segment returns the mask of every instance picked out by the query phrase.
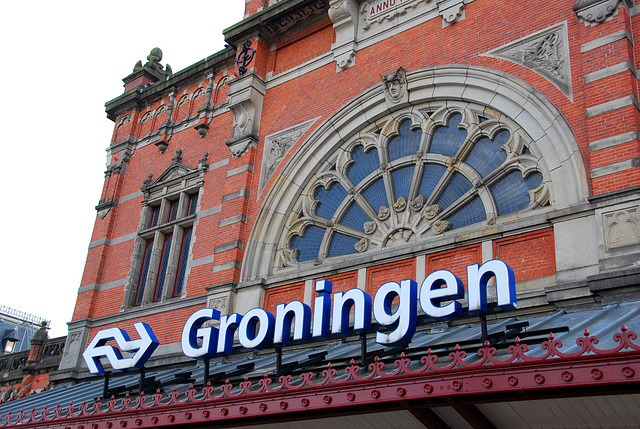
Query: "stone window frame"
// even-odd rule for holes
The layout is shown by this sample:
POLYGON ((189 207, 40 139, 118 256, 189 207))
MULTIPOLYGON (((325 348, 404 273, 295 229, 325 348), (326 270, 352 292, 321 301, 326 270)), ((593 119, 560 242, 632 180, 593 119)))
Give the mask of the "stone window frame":
POLYGON ((123 308, 142 307, 153 304, 159 304, 186 296, 189 271, 196 234, 196 223, 200 207, 202 187, 207 166, 205 158, 197 168, 190 168, 174 161, 171 167, 160 176, 155 182, 151 183, 151 177, 145 181, 142 189, 144 197, 142 203, 141 217, 131 259, 131 267, 127 279, 123 308), (172 239, 162 293, 157 299, 155 297, 165 238, 172 233, 172 239), (182 291, 178 296, 174 293, 181 260, 184 232, 191 229, 191 236, 182 285, 182 291), (149 239, 154 241, 144 291, 139 304, 137 299, 140 278, 144 263, 144 254, 149 239), (170 220, 170 209, 173 202, 178 202, 178 210, 175 220, 170 220), (189 203, 193 195, 198 195, 194 214, 189 214, 189 203), (158 224, 150 227, 152 212, 159 207, 158 224))

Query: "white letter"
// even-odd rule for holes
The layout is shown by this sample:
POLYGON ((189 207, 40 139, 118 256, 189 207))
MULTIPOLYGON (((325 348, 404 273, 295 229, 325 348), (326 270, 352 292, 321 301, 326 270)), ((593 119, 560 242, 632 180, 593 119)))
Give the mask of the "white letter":
POLYGON ((273 337, 274 326, 275 318, 271 313, 261 308, 255 308, 248 311, 241 320, 239 330, 239 341, 242 346, 249 349, 253 348, 258 349, 262 349, 271 345, 273 337))
POLYGON ((417 320, 417 283, 412 280, 408 279, 401 281, 400 285, 394 282, 388 282, 382 285, 375 294, 373 309, 375 318, 378 323, 385 326, 390 326, 397 322, 397 328, 388 334, 376 332, 376 341, 380 344, 391 346, 408 344, 415 333, 417 320), (399 298, 398 306, 395 312, 391 314, 392 304, 396 296, 399 298))
POLYGON ((318 338, 328 338, 330 334, 329 330, 330 319, 331 301, 332 283, 326 280, 321 280, 316 282, 315 286, 315 290, 318 294, 314 302, 313 329, 312 337, 315 339, 318 338))
POLYGON ((349 290, 345 293, 340 292, 333 295, 333 305, 332 334, 347 336, 349 329, 349 319, 351 308, 354 307, 354 330, 357 332, 366 332, 371 330, 371 296, 357 288, 349 290))
POLYGON ((221 314, 218 310, 211 308, 205 308, 195 312, 187 321, 183 329, 181 342, 183 353, 188 357, 202 359, 214 357, 216 353, 216 345, 218 329, 214 327, 201 328, 201 325, 205 322, 212 319, 219 320, 221 314), (202 345, 198 347, 198 338, 202 339, 202 345))
POLYGON ((454 299, 464 298, 464 287, 462 281, 452 273, 446 270, 439 270, 430 274, 423 282, 420 289, 420 304, 423 311, 428 315, 435 318, 454 318, 461 316, 461 304, 454 299), (443 302, 449 300, 454 300, 445 306, 439 305, 443 302))
POLYGON ((492 277, 496 277, 497 306, 503 309, 513 309, 517 308, 517 304, 514 272, 507 264, 500 260, 490 260, 480 266, 477 264, 467 266, 468 287, 469 301, 469 311, 473 313, 487 313, 487 286, 488 282, 492 277))
POLYGON ((233 346, 234 332, 238 327, 242 319, 241 315, 234 313, 235 314, 222 316, 220 320, 220 324, 218 336, 217 353, 229 355, 232 354, 233 346))
POLYGON ((291 338, 291 326, 293 320, 294 326, 293 341, 308 341, 310 336, 310 327, 311 311, 309 306, 299 301, 294 301, 287 304, 282 303, 276 306, 276 316, 274 338, 274 344, 279 345, 289 345, 291 338))

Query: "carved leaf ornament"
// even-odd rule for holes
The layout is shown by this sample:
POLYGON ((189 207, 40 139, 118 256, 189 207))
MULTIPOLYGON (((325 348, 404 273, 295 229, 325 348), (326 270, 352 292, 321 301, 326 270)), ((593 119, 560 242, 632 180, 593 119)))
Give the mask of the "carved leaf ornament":
POLYGON ((532 146, 530 137, 505 116, 483 106, 453 102, 441 102, 391 115, 362 130, 358 135, 344 143, 338 154, 324 163, 306 186, 298 200, 280 239, 276 266, 283 267, 311 261, 317 264, 328 258, 379 250, 383 248, 432 238, 452 230, 492 225, 502 217, 548 205, 550 200, 550 180, 540 166, 541 155, 532 146))

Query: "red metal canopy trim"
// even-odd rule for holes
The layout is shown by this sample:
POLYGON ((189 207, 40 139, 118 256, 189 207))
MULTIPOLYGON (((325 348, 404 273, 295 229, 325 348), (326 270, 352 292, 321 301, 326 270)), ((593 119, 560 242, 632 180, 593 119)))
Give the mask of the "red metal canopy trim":
POLYGON ((640 346, 632 342, 638 336, 623 325, 621 331, 612 336, 617 346, 611 349, 597 349, 598 337, 590 335, 588 330, 575 342, 581 349, 573 353, 562 353, 562 342, 555 339, 553 333, 540 346, 547 352, 541 356, 528 356, 529 347, 516 338, 515 344, 507 347, 505 359, 497 359, 498 350, 487 343, 476 352, 480 359, 474 362, 467 361, 467 353, 458 346, 449 355, 449 362, 439 362, 439 358, 430 351, 418 362, 413 363, 403 355, 394 364, 395 370, 385 371, 385 363, 376 358, 365 373, 352 361, 341 376, 330 364, 317 378, 314 373, 303 373, 295 383, 291 375, 280 377, 277 385, 266 375, 256 385, 246 378, 237 387, 228 382, 217 388, 207 386, 200 392, 191 387, 182 394, 175 389, 166 395, 157 393, 149 397, 142 394, 133 399, 128 396, 120 400, 112 399, 105 404, 98 399, 93 405, 85 402, 77 408, 72 403, 64 409, 59 405, 53 410, 10 413, 0 420, 2 427, 61 427, 77 429, 124 427, 155 427, 168 425, 226 421, 289 414, 304 411, 326 411, 337 407, 360 406, 382 406, 400 402, 427 400, 464 395, 470 396, 516 392, 532 392, 553 389, 574 389, 586 386, 595 387, 622 386, 640 382, 640 346))

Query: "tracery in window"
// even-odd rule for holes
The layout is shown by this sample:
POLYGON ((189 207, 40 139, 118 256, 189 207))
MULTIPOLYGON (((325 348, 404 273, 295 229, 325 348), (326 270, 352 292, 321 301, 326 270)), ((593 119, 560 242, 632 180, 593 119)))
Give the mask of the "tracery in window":
POLYGON ((482 106, 451 102, 430 103, 424 108, 398 113, 376 122, 342 145, 338 153, 323 164, 300 196, 278 244, 277 266, 293 266, 301 262, 321 263, 323 259, 378 250, 383 248, 432 238, 449 231, 477 224, 479 227, 493 224, 501 217, 524 211, 530 211, 549 204, 550 181, 541 166, 541 159, 530 139, 514 122, 497 112, 482 106))

